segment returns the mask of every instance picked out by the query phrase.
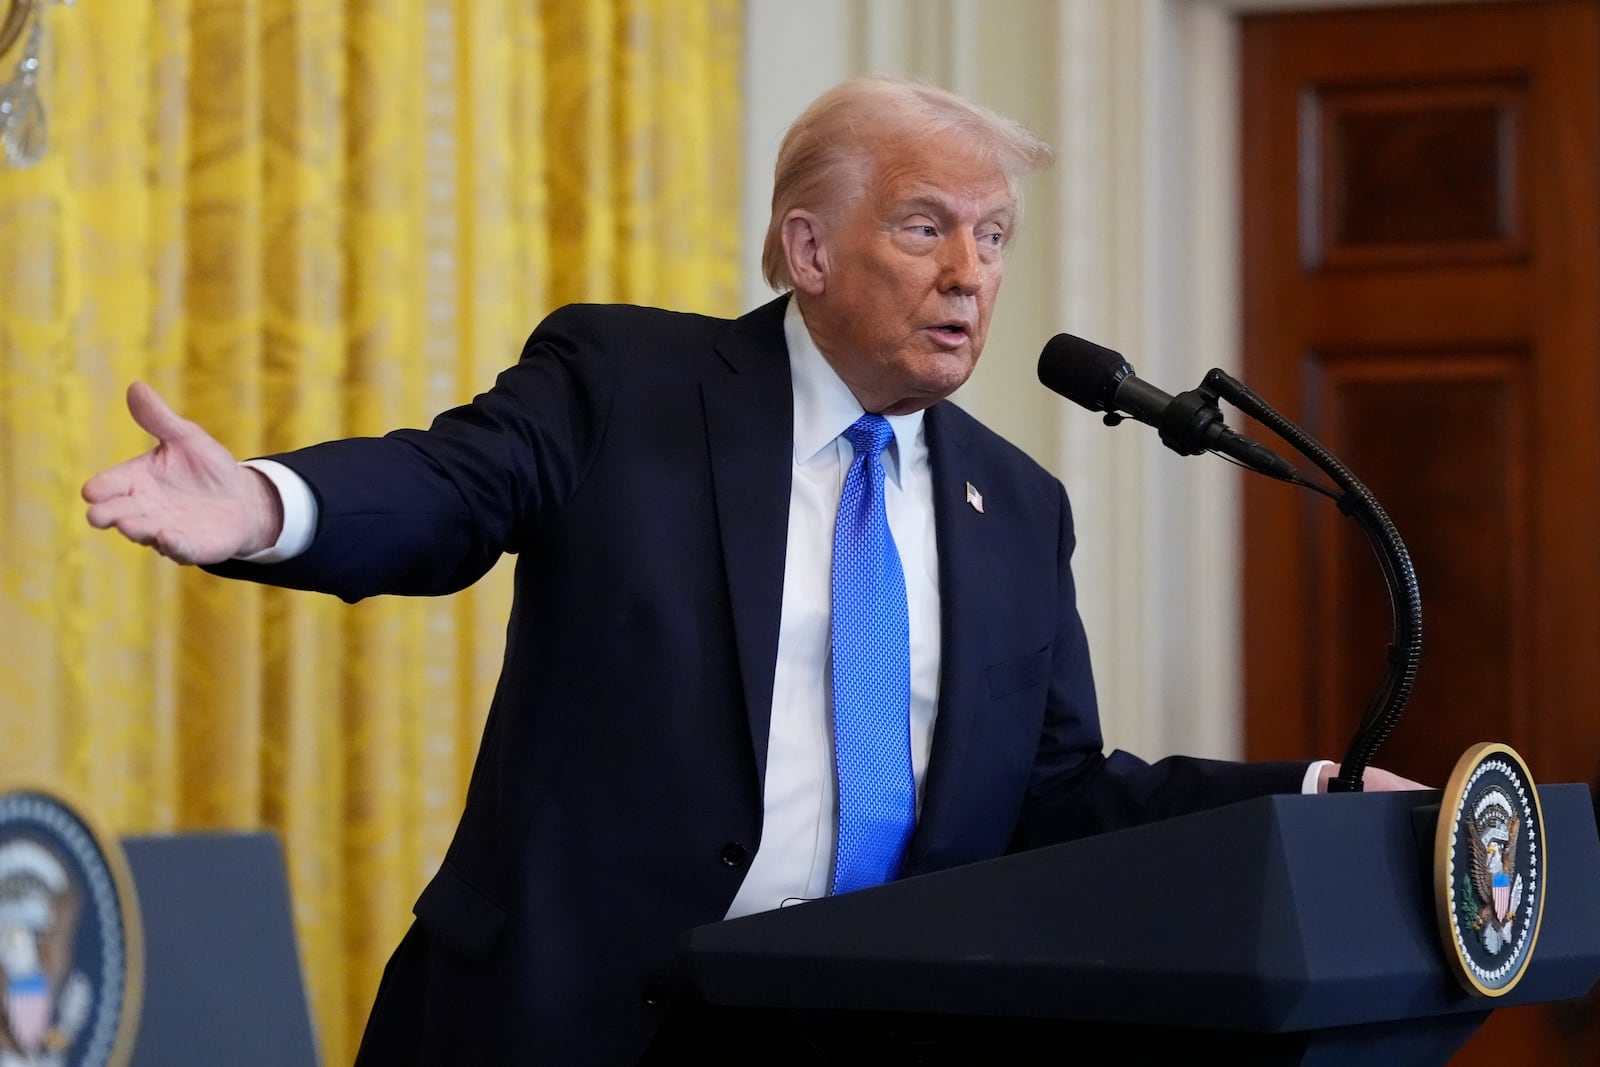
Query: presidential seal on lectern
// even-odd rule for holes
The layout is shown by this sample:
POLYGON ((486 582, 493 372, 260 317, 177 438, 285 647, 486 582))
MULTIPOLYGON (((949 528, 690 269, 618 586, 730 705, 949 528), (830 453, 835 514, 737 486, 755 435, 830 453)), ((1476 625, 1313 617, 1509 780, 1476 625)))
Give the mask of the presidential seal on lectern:
POLYGON ((1512 748, 1500 743, 1482 743, 1468 750, 1458 761, 1443 792, 1435 842, 1435 886, 1439 924, 1446 954, 1459 981, 1468 992, 1487 998, 1508 994, 1524 974, 1537 942, 1546 888, 1546 840, 1538 795, 1525 763, 1512 748))
POLYGON ((131 874, 118 841, 105 833, 57 788, 0 782, 0 1067, 123 1067, 131 1055, 142 998, 143 954, 142 927, 131 874))

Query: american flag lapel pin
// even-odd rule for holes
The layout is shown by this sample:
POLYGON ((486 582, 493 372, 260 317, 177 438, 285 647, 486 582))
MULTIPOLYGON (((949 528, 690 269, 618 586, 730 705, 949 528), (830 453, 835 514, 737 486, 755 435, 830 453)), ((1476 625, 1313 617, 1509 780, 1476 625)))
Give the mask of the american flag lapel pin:
POLYGON ((965 486, 966 502, 976 511, 980 513, 984 513, 984 508, 982 495, 978 491, 971 482, 967 482, 965 486))

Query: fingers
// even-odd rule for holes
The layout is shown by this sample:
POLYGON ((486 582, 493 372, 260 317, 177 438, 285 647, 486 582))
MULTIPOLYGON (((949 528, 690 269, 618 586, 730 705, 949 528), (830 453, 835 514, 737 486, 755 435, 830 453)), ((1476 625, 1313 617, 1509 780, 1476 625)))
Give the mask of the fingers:
POLYGON ((137 424, 148 433, 164 442, 181 436, 189 426, 188 422, 176 414, 153 388, 146 383, 135 381, 127 388, 127 408, 137 424))
MULTIPOLYGON (((164 442, 180 436, 190 424, 176 415, 154 389, 144 383, 135 381, 127 389, 127 404, 131 415, 141 428, 164 442)), ((149 458, 147 454, 126 461, 93 476, 84 483, 81 493, 85 501, 91 504, 131 492, 139 472, 148 467, 149 458)))
MULTIPOLYGON (((1373 792, 1424 790, 1435 788, 1399 775, 1381 768, 1370 766, 1364 769, 1362 779, 1364 791, 1373 792)), ((1340 764, 1329 764, 1322 767, 1319 777, 1318 792, 1327 793, 1329 780, 1341 772, 1340 764)))
POLYGON ((82 487, 81 494, 84 500, 91 505, 113 498, 127 495, 132 489, 135 478, 135 468, 148 462, 147 456, 139 456, 102 471, 88 479, 82 487))
POLYGON ((131 531, 131 526, 147 519, 147 514, 143 504, 132 495, 125 493, 109 492, 98 498, 90 499, 90 486, 107 475, 99 475, 85 486, 85 497, 91 505, 86 512, 86 519, 91 526, 97 529, 106 529, 114 526, 121 532, 133 539, 138 540, 131 531))
POLYGON ((1368 767, 1363 777, 1364 786, 1369 791, 1396 791, 1423 790, 1433 788, 1424 784, 1380 768, 1368 767))
POLYGON ((88 524, 97 529, 113 528, 132 543, 152 548, 161 555, 181 564, 218 562, 227 555, 203 557, 191 540, 170 526, 165 516, 151 514, 133 496, 114 496, 90 507, 87 512, 88 524))
POLYGON ((166 530, 161 530, 149 541, 145 543, 160 555, 182 565, 192 565, 203 562, 219 562, 219 560, 211 559, 201 560, 182 538, 166 530))

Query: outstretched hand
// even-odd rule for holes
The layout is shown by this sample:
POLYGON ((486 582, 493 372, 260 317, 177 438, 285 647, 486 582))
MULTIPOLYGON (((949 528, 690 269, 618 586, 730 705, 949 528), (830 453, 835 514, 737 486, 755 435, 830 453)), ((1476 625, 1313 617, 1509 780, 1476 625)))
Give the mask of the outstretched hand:
POLYGON ((136 381, 127 390, 128 409, 137 424, 158 440, 154 449, 91 477, 82 488, 89 524, 97 529, 114 528, 132 541, 149 547, 181 564, 210 564, 262 550, 275 544, 282 526, 282 506, 275 489, 261 473, 239 465, 231 454, 198 424, 178 416, 150 386, 136 381))

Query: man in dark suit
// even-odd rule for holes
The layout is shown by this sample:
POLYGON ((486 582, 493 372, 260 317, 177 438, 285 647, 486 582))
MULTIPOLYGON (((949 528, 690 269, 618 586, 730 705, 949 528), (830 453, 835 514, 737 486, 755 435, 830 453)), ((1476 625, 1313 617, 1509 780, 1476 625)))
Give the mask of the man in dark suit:
POLYGON ((894 655, 892 713, 867 736, 899 770, 889 790, 905 813, 883 859, 888 877, 921 873, 1268 792, 1316 788, 1307 763, 1244 765, 1175 758, 1152 766, 1102 747, 1085 636, 1073 601, 1071 513, 1059 482, 944 398, 966 380, 982 349, 1018 211, 1017 180, 1050 161, 1050 150, 1020 126, 937 89, 866 79, 831 90, 794 125, 780 154, 765 268, 785 296, 734 321, 631 307, 568 307, 549 316, 491 390, 420 431, 329 443, 244 467, 142 385, 130 388, 130 410, 159 446, 86 484, 90 522, 225 575, 358 598, 381 593, 444 594, 469 585, 508 550, 520 554, 505 663, 457 834, 385 976, 363 1044, 362 1063, 631 1062, 649 1043, 674 992, 674 941, 689 927, 865 883, 843 878, 854 782, 837 759, 847 666, 829 657, 841 639, 836 514, 857 477, 892 534, 901 635, 894 655), (882 455, 852 434, 862 425, 881 435, 882 455))

